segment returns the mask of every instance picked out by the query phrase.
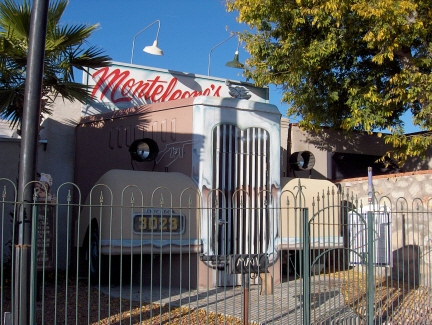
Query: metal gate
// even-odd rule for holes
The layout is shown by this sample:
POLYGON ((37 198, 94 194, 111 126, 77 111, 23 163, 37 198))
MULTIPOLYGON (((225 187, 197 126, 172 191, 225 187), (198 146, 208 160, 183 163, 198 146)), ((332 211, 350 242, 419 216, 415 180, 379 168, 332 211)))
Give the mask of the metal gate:
MULTIPOLYGON (((32 202, 33 211, 39 216, 31 222, 34 233, 30 288, 29 307, 33 324, 304 324, 432 324, 432 250, 431 202, 418 201, 408 202, 402 198, 393 201, 385 197, 376 199, 374 206, 357 201, 354 194, 337 188, 316 192, 310 196, 306 193, 312 186, 307 180, 296 180, 298 185, 280 195, 281 207, 265 206, 266 211, 258 211, 261 207, 255 207, 255 216, 268 215, 269 210, 277 218, 278 236, 274 245, 278 252, 278 260, 265 272, 243 272, 254 269, 254 264, 248 264, 239 272, 243 278, 241 285, 208 286, 206 280, 214 271, 203 263, 194 238, 188 230, 189 222, 198 215, 211 215, 194 201, 200 194, 176 201, 168 189, 158 189, 153 196, 152 205, 142 205, 136 196, 122 199, 123 205, 118 205, 97 194, 98 200, 92 207, 93 214, 113 212, 103 217, 112 220, 121 215, 125 222, 131 216, 148 216, 140 226, 173 221, 184 223, 185 233, 165 232, 155 224, 151 234, 154 240, 151 252, 147 243, 141 247, 143 254, 129 255, 130 243, 124 241, 112 249, 119 253, 110 257, 98 254, 96 259, 100 273, 110 274, 107 278, 98 275, 92 280, 88 253, 99 253, 102 244, 91 246, 90 252, 76 246, 73 229, 80 219, 73 217, 79 207, 72 203, 67 183, 56 192, 57 202, 32 202), (159 238, 170 235, 172 240, 165 241, 159 238)), ((14 324, 16 312, 21 310, 21 302, 14 299, 16 287, 26 283, 16 283, 14 276, 14 230, 20 205, 16 200, 16 190, 12 182, 2 179, 1 222, 1 324, 14 324)), ((225 260, 239 259, 237 254, 225 254, 225 260)), ((241 260, 248 260, 248 253, 241 260)), ((233 208, 239 202, 231 202, 233 208)))
POLYGON ((303 227, 304 231, 302 257, 302 274, 304 281, 303 293, 304 297, 303 324, 428 324, 432 322, 431 257, 431 222, 429 217, 431 210, 430 201, 424 202, 417 200, 410 205, 403 197, 392 202, 388 197, 375 198, 364 206, 359 202, 355 202, 352 195, 350 199, 340 201, 340 218, 336 221, 331 212, 334 206, 319 206, 311 211, 307 209, 303 210, 303 227), (333 237, 326 240, 313 240, 327 233, 340 234, 343 245, 337 245, 333 237), (337 231, 329 231, 333 227, 338 227, 337 231))

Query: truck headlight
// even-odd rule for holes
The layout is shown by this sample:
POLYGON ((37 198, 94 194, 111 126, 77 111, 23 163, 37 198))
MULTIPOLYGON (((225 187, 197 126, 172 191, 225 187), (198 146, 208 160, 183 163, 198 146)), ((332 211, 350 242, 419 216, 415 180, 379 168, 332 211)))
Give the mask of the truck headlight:
POLYGON ((145 138, 143 139, 135 140, 131 145, 129 149, 130 154, 132 159, 141 162, 146 162, 153 161, 157 157, 159 150, 157 143, 153 140, 149 138, 145 138))
POLYGON ((296 152, 291 155, 289 159, 289 163, 292 169, 296 171, 305 171, 309 170, 313 168, 315 163, 315 158, 313 154, 309 151, 299 151, 301 152, 296 152))

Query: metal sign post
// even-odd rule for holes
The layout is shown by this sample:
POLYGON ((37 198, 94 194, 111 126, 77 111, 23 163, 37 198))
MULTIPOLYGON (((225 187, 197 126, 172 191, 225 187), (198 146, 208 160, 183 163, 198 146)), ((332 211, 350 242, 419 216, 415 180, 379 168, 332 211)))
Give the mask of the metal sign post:
MULTIPOLYGON (((219 255, 214 255, 208 256, 204 255, 200 256, 202 261, 209 262, 212 267, 222 270, 222 269, 226 269, 229 274, 242 274, 243 307, 242 316, 244 325, 249 323, 249 306, 250 280, 251 274, 259 274, 268 273, 268 269, 270 265, 270 261, 269 254, 265 253, 260 254, 241 254, 219 255)), ((263 292, 271 291, 267 287, 263 292)), ((261 285, 267 285, 266 283, 261 285)))
POLYGON ((249 325, 249 317, 248 319, 249 313, 249 295, 250 277, 250 273, 248 274, 243 274, 242 277, 243 298, 243 307, 244 305, 242 316, 243 320, 243 324, 247 325, 248 323, 249 325))
POLYGON ((28 57, 27 66, 22 124, 22 135, 19 170, 18 199, 22 204, 18 219, 18 241, 15 247, 14 293, 13 323, 24 325, 31 323, 31 313, 29 308, 32 302, 30 291, 30 264, 31 246, 32 204, 31 206, 33 187, 30 182, 35 180, 36 173, 37 151, 42 87, 46 34, 49 0, 34 0, 31 14, 28 57))
POLYGON ((374 319, 375 289, 375 271, 374 267, 375 257, 375 228, 374 230, 375 223, 374 192, 373 188, 372 175, 372 168, 368 166, 368 196, 369 204, 372 208, 367 214, 367 239, 368 237, 367 243, 368 247, 367 254, 367 288, 368 292, 367 299, 367 314, 368 324, 373 324, 374 319))
POLYGON ((242 316, 243 320, 243 324, 249 324, 249 298, 250 278, 251 274, 255 274, 266 273, 268 269, 269 261, 268 254, 235 254, 233 255, 229 255, 228 263, 229 267, 229 273, 234 274, 242 274, 243 303, 243 307, 244 305, 242 316))

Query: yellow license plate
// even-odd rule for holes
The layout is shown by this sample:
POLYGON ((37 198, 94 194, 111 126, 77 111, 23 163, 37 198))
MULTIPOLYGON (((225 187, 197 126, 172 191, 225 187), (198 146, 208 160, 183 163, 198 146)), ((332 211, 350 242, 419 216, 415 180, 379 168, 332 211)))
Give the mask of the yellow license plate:
POLYGON ((182 230, 182 226, 181 219, 179 215, 138 215, 134 217, 134 232, 152 232, 156 233, 160 232, 175 233, 180 233, 182 230))

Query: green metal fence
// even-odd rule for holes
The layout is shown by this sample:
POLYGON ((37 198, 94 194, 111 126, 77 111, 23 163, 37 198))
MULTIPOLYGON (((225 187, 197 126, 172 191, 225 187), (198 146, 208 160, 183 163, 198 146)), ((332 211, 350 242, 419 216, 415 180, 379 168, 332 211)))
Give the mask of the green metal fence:
POLYGON ((193 189, 185 189, 179 193, 161 187, 147 194, 132 185, 117 192, 103 185, 93 188, 92 200, 79 200, 79 191, 72 183, 62 184, 51 201, 35 196, 33 202, 26 203, 27 211, 31 211, 32 251, 27 283, 17 283, 15 264, 18 216, 23 211, 21 202, 17 202, 16 187, 12 181, 0 178, 2 193, 0 205, 1 223, 1 324, 50 324, 348 324, 432 324, 432 250, 431 201, 377 198, 370 202, 357 201, 356 194, 334 187, 309 195, 310 185, 301 179, 292 191, 281 191, 278 202, 263 200, 261 211, 251 211, 247 202, 254 199, 246 193, 233 193, 232 197, 215 200, 193 189), (21 292, 29 292, 29 297, 20 297, 21 292), (226 219, 224 212, 229 207, 231 211, 226 219), (202 204, 206 200, 211 200, 211 204, 202 204), (277 229, 272 238, 272 228, 277 229))

